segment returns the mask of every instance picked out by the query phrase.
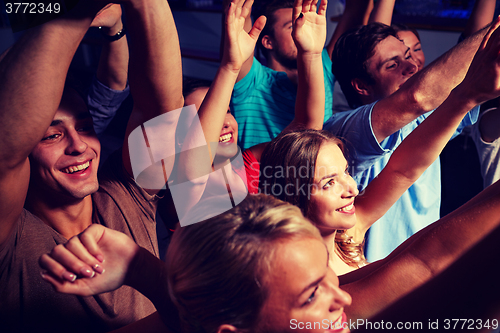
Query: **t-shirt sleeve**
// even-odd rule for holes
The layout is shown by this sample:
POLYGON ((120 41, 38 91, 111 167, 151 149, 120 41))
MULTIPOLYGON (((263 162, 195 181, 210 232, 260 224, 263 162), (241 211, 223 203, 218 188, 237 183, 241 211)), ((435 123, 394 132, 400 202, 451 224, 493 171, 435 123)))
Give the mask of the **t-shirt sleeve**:
POLYGON ((452 137, 452 139, 461 133, 464 128, 471 125, 475 124, 477 122, 480 110, 480 106, 478 105, 471 109, 462 120, 460 124, 455 132, 452 137))
POLYGON ((255 87, 257 83, 256 81, 258 77, 262 77, 263 65, 254 57, 252 65, 250 70, 245 77, 244 77, 234 85, 232 97, 232 103, 239 103, 243 102, 246 97, 248 92, 252 91, 255 87))
POLYGON ((399 134, 399 130, 384 140, 379 144, 375 136, 371 123, 371 116, 375 103, 373 103, 354 110, 334 114, 324 125, 324 129, 341 138, 344 143, 350 166, 353 167, 353 176, 367 169, 383 156, 393 150, 396 144, 399 134))
POLYGON ((94 77, 87 96, 87 105, 92 116, 95 132, 99 135, 103 133, 110 123, 123 102, 129 95, 130 91, 128 84, 124 90, 120 91, 112 89, 103 84, 94 77))

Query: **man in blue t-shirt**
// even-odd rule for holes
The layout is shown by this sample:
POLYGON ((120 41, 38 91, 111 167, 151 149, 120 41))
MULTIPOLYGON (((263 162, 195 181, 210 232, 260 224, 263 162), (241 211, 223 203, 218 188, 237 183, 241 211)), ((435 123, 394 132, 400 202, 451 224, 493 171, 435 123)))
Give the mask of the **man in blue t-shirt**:
MULTIPOLYGON (((374 179, 387 163, 393 151, 409 133, 425 119, 429 112, 441 104, 457 84, 461 82, 484 35, 484 30, 461 43, 420 72, 410 53, 410 49, 397 38, 396 33, 391 27, 378 23, 373 23, 344 34, 338 41, 332 56, 333 72, 353 110, 335 114, 324 124, 324 128, 345 139, 351 167, 351 173, 361 189, 365 188, 370 181, 374 179)), ((369 229, 365 250, 368 261, 374 261, 385 257, 410 236, 439 218, 440 198, 440 167, 438 159, 401 197, 387 213, 369 229)), ((465 117, 457 131, 476 121, 479 108, 475 108, 465 117)))
MULTIPOLYGON (((293 1, 287 0, 276 0, 254 5, 255 18, 261 15, 266 16, 267 22, 259 38, 257 46, 266 59, 266 66, 254 57, 250 57, 243 65, 237 79, 232 96, 230 107, 233 112, 239 126, 238 142, 241 147, 245 149, 263 142, 269 142, 281 132, 294 118, 295 102, 297 91, 297 49, 291 36, 292 30, 292 15, 293 1)), ((334 83, 334 77, 331 71, 332 64, 330 58, 331 52, 335 38, 332 39, 323 52, 322 56, 326 98, 325 103, 325 121, 332 115, 332 98, 334 83)), ((363 12, 364 8, 361 4, 348 10, 354 12, 352 16, 363 17, 358 12, 363 12)), ((355 19, 351 19, 343 26, 356 26, 359 22, 355 19)), ((252 27, 249 19, 247 27, 252 27)))

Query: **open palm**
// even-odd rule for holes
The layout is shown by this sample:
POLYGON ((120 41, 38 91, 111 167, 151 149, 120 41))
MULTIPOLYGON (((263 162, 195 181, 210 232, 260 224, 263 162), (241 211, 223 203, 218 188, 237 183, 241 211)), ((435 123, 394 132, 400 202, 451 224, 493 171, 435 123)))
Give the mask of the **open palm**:
POLYGON ((253 54, 258 37, 264 26, 266 21, 265 17, 259 17, 255 22, 248 34, 244 29, 245 20, 250 14, 253 0, 233 0, 230 4, 226 11, 226 28, 224 53, 222 62, 232 67, 233 70, 239 70, 245 60, 246 60, 253 54))
POLYGON ((317 4, 318 0, 296 0, 294 4, 292 22, 293 20, 293 29, 292 36, 298 49, 304 52, 317 53, 321 53, 326 41, 326 16, 327 0, 322 0, 318 9, 317 4))

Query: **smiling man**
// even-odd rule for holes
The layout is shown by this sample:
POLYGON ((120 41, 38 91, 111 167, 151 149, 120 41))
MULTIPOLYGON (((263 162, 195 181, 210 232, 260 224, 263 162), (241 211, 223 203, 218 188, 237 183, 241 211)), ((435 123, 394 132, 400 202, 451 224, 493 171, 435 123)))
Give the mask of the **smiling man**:
MULTIPOLYGON (((350 170, 360 189, 364 189, 380 172, 386 165, 391 155, 404 138, 424 120, 430 111, 438 107, 449 94, 452 89, 463 79, 484 34, 484 30, 459 44, 420 72, 416 63, 411 57, 410 49, 398 38, 393 28, 379 23, 373 23, 345 33, 338 41, 332 56, 333 70, 351 107, 356 109, 333 115, 324 125, 325 129, 344 139, 350 153, 350 170)), ((439 218, 441 189, 440 184, 440 160, 436 160, 416 182, 402 196, 383 217, 370 228, 365 249, 368 262, 384 258, 406 239, 416 232, 439 218)), ((455 135, 464 127, 477 121, 478 108, 474 108, 464 118, 455 135)))
MULTIPOLYGON (((0 321, 5 332, 102 332, 116 329, 146 317, 157 319, 154 306, 146 297, 128 287, 92 297, 65 296, 58 293, 45 283, 38 264, 38 256, 84 231, 91 224, 101 224, 127 234, 153 254, 158 256, 155 226, 156 193, 139 187, 132 177, 131 163, 128 154, 128 143, 124 143, 122 156, 112 157, 99 173, 100 145, 93 128, 92 120, 83 99, 65 80, 73 55, 99 9, 97 4, 91 1, 78 3, 77 8, 61 17, 30 30, 16 43, 0 63, 0 300, 0 321)), ((147 120, 183 106, 180 52, 176 28, 167 2, 162 0, 148 0, 146 7, 143 0, 131 0, 123 5, 128 20, 134 28, 129 30, 131 49, 129 80, 135 103, 128 129, 129 133, 147 120)), ((92 270, 82 269, 76 274, 61 270, 58 277, 62 280, 74 281, 78 277, 92 277, 104 270, 97 264, 92 270)), ((54 253, 64 257, 56 247, 54 253)))

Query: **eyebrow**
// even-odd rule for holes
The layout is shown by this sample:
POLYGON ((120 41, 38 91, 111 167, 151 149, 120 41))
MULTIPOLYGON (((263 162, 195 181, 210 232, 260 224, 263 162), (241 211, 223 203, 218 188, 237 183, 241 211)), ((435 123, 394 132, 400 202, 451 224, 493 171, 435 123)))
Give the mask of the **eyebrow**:
MULTIPOLYGON (((325 274, 319 278, 311 283, 307 286, 300 292, 299 296, 306 292, 306 291, 319 284, 326 276, 326 274, 325 274)), ((329 265, 329 252, 327 248, 326 248, 327 254, 327 259, 326 266, 328 269, 329 265)), ((324 246, 326 247, 326 245, 324 246)))
MULTIPOLYGON (((85 120, 91 118, 92 118, 91 114, 87 112, 83 112, 81 113, 80 113, 75 116, 76 120, 85 120)), ((53 120, 49 126, 55 126, 59 125, 63 123, 63 120, 57 119, 55 120, 53 120)))
POLYGON ((321 181, 329 178, 333 178, 338 175, 337 173, 333 173, 333 174, 326 175, 320 179, 317 183, 317 184, 321 183, 321 181))
POLYGON ((317 285, 326 277, 326 274, 325 274, 311 283, 307 286, 300 292, 299 296, 303 294, 308 290, 317 285))

